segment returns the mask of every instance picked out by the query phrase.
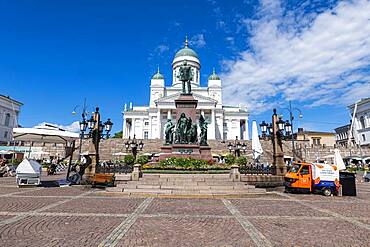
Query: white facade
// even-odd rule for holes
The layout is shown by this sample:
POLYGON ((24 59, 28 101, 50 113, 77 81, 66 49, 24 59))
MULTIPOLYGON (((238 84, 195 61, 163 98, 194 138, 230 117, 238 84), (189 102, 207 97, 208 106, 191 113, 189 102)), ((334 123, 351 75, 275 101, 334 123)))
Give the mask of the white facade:
POLYGON ((18 117, 22 103, 19 102, 14 100, 7 96, 0 95, 0 143, 4 143, 7 142, 12 141, 12 130, 14 127, 18 127, 18 117))
POLYGON ((123 114, 123 138, 133 138, 134 134, 138 139, 164 139, 164 130, 167 119, 175 119, 176 113, 176 109, 174 100, 178 98, 182 91, 182 82, 178 80, 177 76, 181 65, 186 61, 188 65, 192 67, 193 77, 191 84, 193 96, 198 101, 197 110, 197 120, 201 113, 206 119, 208 123, 208 139, 227 140, 233 140, 237 137, 242 140, 249 140, 248 123, 249 112, 242 107, 224 106, 222 102, 222 91, 221 80, 214 71, 209 77, 207 87, 200 87, 200 73, 201 65, 198 56, 193 50, 189 48, 186 40, 184 48, 177 52, 172 63, 172 86, 166 86, 164 78, 159 71, 152 77, 150 87, 150 95, 149 106, 137 106, 127 108, 126 105, 123 114))
MULTIPOLYGON (((353 128, 354 138, 357 144, 362 145, 360 146, 370 145, 370 98, 364 98, 366 99, 361 99, 357 104, 357 108, 353 120, 353 128)), ((349 106, 349 107, 352 116, 353 116, 356 106, 355 108, 356 103, 349 106)))

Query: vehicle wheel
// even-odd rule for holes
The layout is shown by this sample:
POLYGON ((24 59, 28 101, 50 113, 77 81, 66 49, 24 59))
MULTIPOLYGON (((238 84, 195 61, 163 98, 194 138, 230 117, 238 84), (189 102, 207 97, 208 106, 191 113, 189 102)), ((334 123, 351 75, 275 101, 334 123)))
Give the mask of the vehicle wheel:
POLYGON ((331 189, 329 188, 324 188, 322 191, 325 196, 330 196, 332 193, 331 189))

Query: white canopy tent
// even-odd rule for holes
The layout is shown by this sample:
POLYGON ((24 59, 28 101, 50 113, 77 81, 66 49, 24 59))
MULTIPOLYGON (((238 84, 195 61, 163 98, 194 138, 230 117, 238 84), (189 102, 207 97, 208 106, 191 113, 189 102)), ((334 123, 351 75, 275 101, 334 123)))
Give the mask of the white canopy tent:
POLYGON ((13 128, 13 137, 15 141, 24 141, 33 142, 50 143, 65 144, 68 142, 72 142, 79 138, 79 134, 61 129, 54 126, 47 125, 43 126, 37 126, 33 128, 13 128))
MULTIPOLYGON (((76 140, 80 137, 79 134, 61 129, 56 126, 46 124, 42 126, 37 126, 33 128, 13 128, 13 137, 15 141, 20 141, 31 142, 31 146, 33 142, 46 143, 64 144, 66 148, 66 157, 70 156, 69 165, 67 173, 67 177, 68 177, 72 160, 73 153, 75 144, 75 140, 76 140), (71 152, 67 154, 67 147, 71 148, 71 152)), ((32 178, 31 174, 28 178, 32 178)))
POLYGON ((263 151, 259 138, 258 132, 257 125, 256 121, 253 121, 252 124, 252 143, 253 159, 256 160, 260 157, 263 152, 263 151))

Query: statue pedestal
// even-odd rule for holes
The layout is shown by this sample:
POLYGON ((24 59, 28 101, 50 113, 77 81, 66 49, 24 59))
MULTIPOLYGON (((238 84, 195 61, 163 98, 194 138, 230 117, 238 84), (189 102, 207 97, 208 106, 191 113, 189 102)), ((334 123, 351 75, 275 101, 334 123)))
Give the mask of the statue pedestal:
POLYGON ((181 94, 179 98, 175 100, 176 110, 177 110, 176 119, 176 123, 180 117, 182 113, 185 113, 186 117, 190 117, 193 123, 197 122, 196 121, 196 109, 198 101, 194 98, 192 94, 181 94))
MULTIPOLYGON (((187 158, 187 157, 195 159, 212 160, 211 148, 208 146, 200 146, 198 143, 190 144, 175 143, 171 145, 163 145, 161 148, 161 153, 159 157, 159 161, 164 160, 169 157, 180 157, 187 158)), ((179 98, 175 100, 176 110, 177 111, 176 116, 176 124, 180 118, 181 114, 184 113, 187 118, 191 118, 193 124, 197 123, 196 113, 196 109, 198 101, 194 98, 192 94, 181 94, 179 98)))
POLYGON ((174 145, 163 146, 161 147, 161 151, 162 151, 159 157, 159 161, 164 160, 167 158, 172 157, 176 157, 189 158, 207 160, 212 160, 211 148, 208 146, 201 146, 198 144, 172 144, 174 145))

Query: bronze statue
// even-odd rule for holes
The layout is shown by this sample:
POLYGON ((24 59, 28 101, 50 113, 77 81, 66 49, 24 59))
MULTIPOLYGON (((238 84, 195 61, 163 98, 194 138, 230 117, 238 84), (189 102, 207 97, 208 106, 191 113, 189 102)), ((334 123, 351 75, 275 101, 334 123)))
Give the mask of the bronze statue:
POLYGON ((173 142, 173 133, 175 125, 172 123, 171 119, 168 119, 166 124, 165 131, 165 144, 172 144, 173 142))
POLYGON ((207 139, 207 127, 208 123, 205 120, 203 116, 204 115, 200 115, 199 121, 200 131, 201 129, 200 138, 200 145, 203 146, 208 146, 207 139))
POLYGON ((177 77, 182 83, 182 94, 191 94, 191 82, 193 79, 193 73, 191 67, 187 65, 187 61, 185 60, 182 66, 180 67, 178 76, 177 77), (187 90, 186 92, 185 83, 187 84, 187 90))
POLYGON ((181 113, 180 117, 178 120, 176 127, 176 136, 175 143, 186 143, 186 136, 188 120, 186 117, 185 113, 181 113))
POLYGON ((195 144, 197 141, 197 124, 194 123, 193 125, 192 123, 190 129, 188 129, 187 134, 187 142, 190 144, 195 144))

